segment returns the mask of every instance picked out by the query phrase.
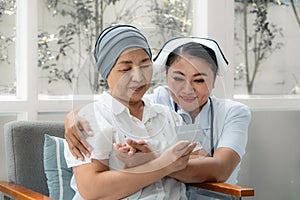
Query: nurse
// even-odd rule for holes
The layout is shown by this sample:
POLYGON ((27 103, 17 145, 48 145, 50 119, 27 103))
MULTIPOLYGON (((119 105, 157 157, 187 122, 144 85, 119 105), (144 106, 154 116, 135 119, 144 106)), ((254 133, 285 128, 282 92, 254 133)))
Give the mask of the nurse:
POLYGON ((166 43, 160 52, 154 59, 154 64, 159 68, 165 68, 167 76, 167 80, 168 86, 162 86, 157 88, 154 92, 153 101, 170 107, 182 116, 185 122, 189 124, 199 124, 201 128, 201 133, 206 136, 202 142, 202 148, 200 155, 208 155, 203 159, 190 159, 188 166, 184 169, 173 174, 172 177, 186 183, 210 181, 226 182, 232 184, 237 184, 237 177, 240 167, 240 163, 245 152, 248 134, 248 128, 251 118, 251 114, 249 108, 241 103, 226 99, 220 99, 211 94, 218 74, 222 75, 226 71, 228 64, 225 57, 216 41, 210 39, 190 37, 181 37, 170 40, 166 43))
MULTIPOLYGON (((240 163, 245 152, 248 134, 248 128, 251 118, 251 114, 249 108, 241 103, 226 99, 220 99, 215 97, 212 93, 217 75, 225 72, 228 64, 218 44, 214 40, 201 38, 189 37, 182 37, 172 39, 166 43, 160 52, 154 59, 155 66, 166 71, 168 86, 162 86, 155 89, 154 94, 150 97, 153 102, 169 106, 183 117, 184 121, 189 124, 197 124, 201 127, 198 133, 205 136, 202 142, 202 149, 198 152, 202 159, 190 159, 187 167, 170 175, 172 177, 185 183, 212 181, 226 182, 232 184, 237 184, 237 175, 240 168, 240 163)), ((65 125, 66 131, 65 136, 74 156, 81 157, 80 151, 88 155, 88 146, 77 127, 83 128, 86 132, 92 132, 88 125, 84 121, 78 120, 74 123, 74 113, 69 113, 65 120, 65 125)), ((143 142, 138 141, 133 143, 131 140, 131 146, 138 151, 149 151, 143 142)))
POLYGON ((182 169, 187 165, 190 156, 197 143, 186 141, 178 141, 175 132, 175 128, 183 123, 182 118, 166 106, 158 105, 152 105, 141 99, 150 86, 152 75, 152 69, 151 52, 146 39, 137 28, 127 25, 116 25, 106 29, 100 34, 95 46, 95 53, 96 65, 103 78, 108 81, 109 92, 103 92, 101 100, 85 105, 77 115, 87 120, 94 132, 95 136, 86 138, 92 148, 90 157, 82 161, 74 158, 69 148, 65 145, 65 156, 68 166, 73 168, 73 177, 71 181, 71 186, 76 192, 74 199, 173 199, 182 200, 187 199, 185 185, 181 182, 168 176, 169 174, 182 169), (149 149, 156 150, 149 153, 150 161, 131 168, 123 169, 123 163, 116 157, 113 147, 115 143, 125 143, 127 137, 139 140, 146 138, 149 149))

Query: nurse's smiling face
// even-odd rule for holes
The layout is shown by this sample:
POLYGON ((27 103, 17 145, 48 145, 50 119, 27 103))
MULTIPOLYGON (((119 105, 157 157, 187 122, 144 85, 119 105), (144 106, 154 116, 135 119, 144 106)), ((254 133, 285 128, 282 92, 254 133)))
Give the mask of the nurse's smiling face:
POLYGON ((173 99, 180 107, 191 115, 192 119, 196 117, 208 100, 211 91, 214 87, 215 80, 215 76, 212 70, 212 65, 207 60, 197 57, 185 54, 179 56, 171 63, 167 73, 167 80, 171 95, 173 99))

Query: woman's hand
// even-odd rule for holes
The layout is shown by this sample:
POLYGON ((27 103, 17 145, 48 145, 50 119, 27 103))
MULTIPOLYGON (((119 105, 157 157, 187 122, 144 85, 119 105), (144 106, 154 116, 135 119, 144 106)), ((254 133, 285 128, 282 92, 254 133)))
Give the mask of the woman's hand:
POLYGON ((165 151, 159 158, 158 156, 159 164, 163 167, 167 167, 170 172, 170 173, 178 171, 183 169, 187 166, 189 159, 190 156, 197 144, 196 142, 182 141, 178 142, 165 151))
POLYGON ((164 174, 164 176, 167 176, 174 172, 175 172, 179 171, 183 169, 187 166, 189 159, 190 156, 197 143, 195 142, 183 141, 179 141, 179 142, 175 144, 168 149, 159 156, 156 158, 148 162, 138 166, 124 169, 123 171, 125 172, 134 173, 150 173, 155 172, 164 174))
POLYGON ((127 138, 126 140, 126 144, 119 144, 121 143, 114 144, 114 150, 118 159, 122 161, 125 165, 124 164, 124 168, 129 168, 141 165, 154 159, 157 157, 152 151, 149 147, 145 141, 135 141, 131 139, 127 138))
POLYGON ((82 131, 86 131, 84 132, 89 136, 93 136, 93 133, 90 127, 88 122, 85 119, 81 118, 77 115, 80 109, 81 108, 78 108, 73 111, 69 112, 66 116, 64 120, 65 130, 65 134, 64 136, 68 144, 70 150, 73 156, 77 159, 84 160, 84 154, 88 157, 90 157, 91 146, 88 144, 83 135, 82 131))

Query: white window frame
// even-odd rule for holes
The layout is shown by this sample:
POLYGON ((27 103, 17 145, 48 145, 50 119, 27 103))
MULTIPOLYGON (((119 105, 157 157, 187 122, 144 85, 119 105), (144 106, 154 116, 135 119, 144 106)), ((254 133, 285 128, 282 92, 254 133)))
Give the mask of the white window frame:
MULTIPOLYGON (((68 112, 73 109, 74 102, 72 96, 38 96, 38 75, 37 62, 38 58, 37 51, 38 19, 38 0, 31 0, 29 1, 17 1, 16 57, 17 91, 16 97, 0 96, 0 113, 17 113, 17 120, 36 120, 39 113, 47 113, 68 112)), ((234 0, 196 0, 194 16, 194 21, 198 23, 194 25, 192 35, 202 37, 210 37, 216 39, 224 51, 229 61, 233 59, 233 50, 234 40, 233 36, 234 24, 234 0)), ((233 66, 230 66, 226 75, 220 79, 222 84, 226 84, 224 92, 225 97, 239 101, 246 104, 253 110, 300 110, 300 96, 289 95, 271 96, 234 95, 233 90, 233 66)), ((81 104, 85 104, 89 98, 83 97, 76 101, 76 105, 81 104)), ((216 91, 218 94, 218 87, 216 91)))
POLYGON ((213 38, 218 41, 224 52, 226 56, 229 61, 229 68, 227 74, 222 78, 222 82, 225 88, 225 96, 223 91, 218 91, 222 96, 241 102, 249 106, 253 110, 300 110, 300 95, 242 95, 234 94, 234 79, 233 81, 234 73, 234 66, 230 66, 230 60, 234 59, 233 55, 234 37, 233 33, 234 31, 234 0, 202 0, 200 1, 196 1, 196 7, 198 11, 195 14, 194 21, 200 22, 195 25, 194 34, 199 35, 205 37, 209 37, 213 38))
MULTIPOLYGON (((38 0, 31 0, 29 1, 17 1, 16 34, 16 68, 17 90, 15 97, 7 96, 1 96, 1 100, 0 113, 8 113, 17 114, 17 120, 36 120, 39 112, 69 112, 72 108, 73 102, 71 96, 61 97, 38 98, 38 74, 37 63, 38 57, 37 53, 38 27, 38 0)), ((85 104, 84 100, 81 104, 85 104)))

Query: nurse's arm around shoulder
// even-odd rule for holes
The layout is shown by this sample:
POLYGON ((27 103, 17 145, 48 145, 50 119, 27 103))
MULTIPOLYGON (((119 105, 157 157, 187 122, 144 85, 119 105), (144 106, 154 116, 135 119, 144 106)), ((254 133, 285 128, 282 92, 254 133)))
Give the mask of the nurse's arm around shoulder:
POLYGON ((174 178, 185 183, 198 183, 202 182, 209 181, 223 182, 227 180, 233 171, 240 161, 240 159, 236 152, 228 148, 218 148, 215 152, 213 157, 204 157, 206 158, 201 157, 189 159, 189 162, 186 168, 180 171, 171 174, 170 177, 174 178))
MULTIPOLYGON (((248 127, 250 123, 251 117, 251 113, 248 107, 241 104, 237 104, 236 106, 232 106, 227 112, 224 123, 221 136, 218 141, 218 145, 213 156, 214 157, 206 156, 207 157, 199 156, 192 156, 189 160, 187 167, 182 170, 176 172, 171 174, 170 176, 179 180, 186 183, 197 183, 206 181, 210 181, 225 182, 230 176, 234 170, 240 162, 245 152, 247 142, 248 132, 248 127)), ((208 152, 202 152, 199 154, 204 155, 202 154, 208 155, 208 152)))

